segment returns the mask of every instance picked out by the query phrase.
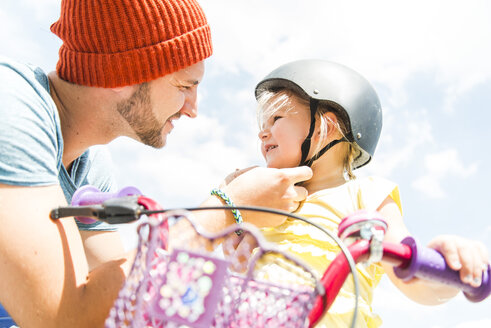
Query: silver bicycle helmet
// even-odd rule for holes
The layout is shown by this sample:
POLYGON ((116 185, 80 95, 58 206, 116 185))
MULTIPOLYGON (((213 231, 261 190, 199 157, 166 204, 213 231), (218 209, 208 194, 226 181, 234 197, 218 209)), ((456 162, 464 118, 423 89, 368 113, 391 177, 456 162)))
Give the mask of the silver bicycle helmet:
POLYGON ((315 114, 319 102, 325 102, 343 110, 349 119, 350 132, 346 137, 348 141, 356 143, 361 151, 355 159, 353 165, 354 169, 362 167, 370 161, 374 153, 382 129, 382 111, 379 99, 374 89, 366 79, 356 72, 345 66, 325 60, 312 59, 291 62, 278 67, 256 85, 255 93, 256 99, 266 90, 274 91, 281 89, 290 89, 308 98, 310 103, 311 121, 309 135, 305 140, 302 146, 302 159, 300 165, 310 165, 326 151, 335 144, 345 139, 336 140, 325 147, 309 161, 306 158, 310 149, 310 141, 315 125, 315 114))

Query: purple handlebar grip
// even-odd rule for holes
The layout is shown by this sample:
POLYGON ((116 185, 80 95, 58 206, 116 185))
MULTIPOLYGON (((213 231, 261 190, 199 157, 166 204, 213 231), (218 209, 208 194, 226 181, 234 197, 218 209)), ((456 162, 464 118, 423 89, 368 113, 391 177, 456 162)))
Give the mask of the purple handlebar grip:
POLYGON ((405 267, 395 267, 394 271, 397 277, 405 281, 409 280, 414 277, 440 282, 461 289, 468 300, 475 302, 479 302, 487 298, 491 292, 491 282, 490 278, 491 272, 491 266, 488 265, 488 269, 483 273, 481 286, 477 287, 473 287, 461 281, 459 272, 452 269, 448 266, 442 254, 433 249, 424 247, 419 247, 413 237, 406 237, 401 243, 409 246, 412 251, 412 255, 411 262, 405 267))
MULTIPOLYGON (((86 185, 76 190, 72 197, 71 206, 84 206, 88 205, 101 204, 105 201, 109 199, 116 198, 133 195, 140 195, 142 194, 136 187, 128 186, 121 189, 117 192, 113 193, 100 191, 99 189, 95 187, 90 185, 86 185)), ((90 224, 95 222, 98 220, 88 217, 76 217, 77 220, 85 224, 90 224)))

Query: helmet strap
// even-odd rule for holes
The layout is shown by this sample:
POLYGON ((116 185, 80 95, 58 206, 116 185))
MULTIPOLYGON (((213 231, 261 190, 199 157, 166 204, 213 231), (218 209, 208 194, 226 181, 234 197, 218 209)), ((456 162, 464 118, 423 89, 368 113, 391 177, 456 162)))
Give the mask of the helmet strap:
POLYGON ((349 141, 347 139, 343 137, 343 138, 335 140, 332 141, 323 148, 316 154, 310 159, 305 162, 304 165, 307 166, 311 167, 312 163, 319 158, 326 152, 335 145, 341 142, 349 141))
POLYGON ((312 158, 308 160, 307 159, 308 154, 310 150, 312 137, 315 129, 315 115, 318 106, 319 100, 310 98, 310 113, 311 113, 309 134, 304 141, 301 146, 302 156, 299 166, 306 166, 311 167, 312 163, 319 158, 332 147, 341 142, 348 141, 345 137, 332 141, 324 147, 316 154, 312 158))
POLYGON ((310 150, 311 143, 311 139, 315 129, 315 113, 316 113, 319 101, 316 99, 310 98, 310 114, 311 112, 310 123, 309 134, 303 142, 301 146, 302 156, 299 167, 300 166, 308 165, 306 163, 306 159, 310 150))

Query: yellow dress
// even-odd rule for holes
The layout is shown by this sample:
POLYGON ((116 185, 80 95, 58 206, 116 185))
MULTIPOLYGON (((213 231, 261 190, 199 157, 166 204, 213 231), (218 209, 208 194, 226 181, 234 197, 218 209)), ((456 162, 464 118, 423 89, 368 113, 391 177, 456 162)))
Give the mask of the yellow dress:
MULTIPOLYGON (((360 209, 376 210, 387 197, 391 197, 397 204, 401 210, 399 191, 397 185, 387 180, 377 177, 368 177, 349 181, 338 187, 322 190, 309 196, 295 214, 305 217, 316 223, 337 234, 338 225, 344 217, 360 209)), ((262 228, 265 237, 269 242, 273 242, 279 248, 304 261, 320 278, 330 263, 340 251, 336 243, 320 230, 311 225, 295 219, 289 219, 281 225, 273 228, 262 228)), ((379 282, 384 272, 380 264, 372 264, 367 267, 362 264, 357 264, 360 281, 359 314, 356 327, 363 328, 370 328, 379 327, 382 322, 379 316, 373 313, 371 307, 373 291, 379 282)), ((354 287, 351 277, 349 277, 328 312, 318 323, 315 327, 349 327, 352 319, 354 303, 354 287)), ((256 269, 265 273, 270 277, 275 277, 276 266, 265 264, 256 269)))

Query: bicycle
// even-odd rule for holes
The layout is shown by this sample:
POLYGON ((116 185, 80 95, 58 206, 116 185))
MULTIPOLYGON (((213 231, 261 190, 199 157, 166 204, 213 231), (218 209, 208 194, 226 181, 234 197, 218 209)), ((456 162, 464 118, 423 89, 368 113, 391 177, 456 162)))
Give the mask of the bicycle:
MULTIPOLYGON (((348 276, 351 272, 357 296, 359 289, 355 264, 362 262, 387 262, 394 266, 394 272, 400 279, 407 280, 417 277, 437 281, 460 288, 469 301, 478 302, 487 298, 491 292, 491 267, 483 274, 481 287, 474 288, 460 281, 459 273, 450 269, 441 254, 432 249, 421 247, 410 236, 398 244, 384 242, 383 237, 388 225, 378 214, 361 211, 353 214, 344 219, 339 226, 338 233, 339 237, 304 218, 290 213, 264 208, 242 206, 234 207, 240 210, 265 211, 286 216, 312 224, 335 240, 341 251, 327 268, 320 279, 301 261, 275 248, 263 239, 258 229, 248 224, 230 226, 218 234, 209 234, 194 223, 190 212, 200 210, 227 209, 231 207, 218 207, 175 209, 163 209, 153 200, 144 196, 134 187, 123 188, 118 193, 103 193, 90 186, 79 188, 74 195, 71 206, 54 209, 51 213, 52 220, 73 215, 83 222, 99 220, 114 224, 132 222, 146 216, 138 228, 139 239, 138 250, 132 269, 105 323, 107 328, 122 327, 312 327, 330 307, 348 276), (270 254, 276 254, 272 258, 290 274, 275 282, 260 279, 254 269, 259 261, 271 259, 270 254), (232 238, 238 231, 249 247, 246 252, 252 252, 252 256, 245 262, 245 253, 235 253, 232 238), (178 222, 183 230, 178 242, 169 237, 169 221, 178 222), (213 251, 220 242, 226 254, 235 256, 217 256, 213 251)), ((354 311, 351 326, 355 327, 357 316, 357 297, 355 297, 354 311)))

